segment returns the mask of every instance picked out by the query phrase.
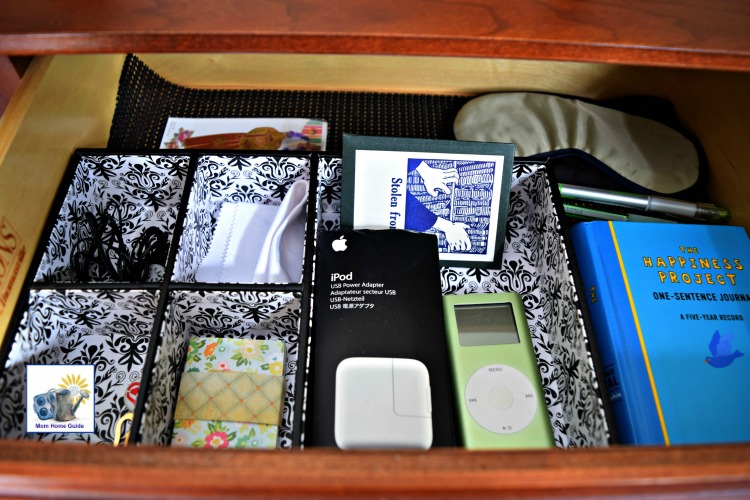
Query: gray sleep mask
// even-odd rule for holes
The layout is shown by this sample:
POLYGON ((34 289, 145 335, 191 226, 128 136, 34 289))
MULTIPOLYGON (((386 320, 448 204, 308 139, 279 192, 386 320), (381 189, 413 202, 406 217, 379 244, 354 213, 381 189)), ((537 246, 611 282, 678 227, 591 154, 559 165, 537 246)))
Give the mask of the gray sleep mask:
POLYGON ((547 94, 526 92, 510 92, 485 95, 471 100, 462 107, 453 123, 456 140, 515 143, 517 156, 528 157, 543 155, 553 156, 570 151, 581 152, 591 157, 600 169, 608 169, 628 183, 656 193, 671 194, 686 190, 695 184, 699 176, 699 155, 694 144, 680 132, 660 122, 577 99, 547 94))

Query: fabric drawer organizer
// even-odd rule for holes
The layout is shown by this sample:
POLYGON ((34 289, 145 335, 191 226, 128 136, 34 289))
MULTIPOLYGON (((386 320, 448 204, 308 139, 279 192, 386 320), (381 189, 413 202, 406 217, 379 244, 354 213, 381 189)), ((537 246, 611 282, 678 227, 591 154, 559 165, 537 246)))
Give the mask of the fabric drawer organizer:
MULTIPOLYGON (((1 350, 3 371, 0 377, 0 434, 2 438, 113 443, 116 421, 129 411, 132 383, 140 383, 130 443, 165 445, 172 441, 175 409, 190 339, 250 339, 284 342, 283 398, 276 448, 303 446, 303 397, 307 360, 311 307, 312 257, 316 232, 339 227, 341 158, 326 154, 295 154, 206 151, 160 151, 132 153, 108 150, 79 150, 73 155, 10 327, 1 350), (195 268, 207 254, 221 203, 249 201, 279 205, 287 188, 301 179, 310 180, 303 272, 298 283, 196 283, 195 268), (26 434, 26 364, 95 364, 96 430, 94 434, 26 434), (157 228, 165 239, 167 251, 147 261, 148 269, 137 281, 115 276, 103 265, 89 262, 88 271, 82 273, 81 254, 92 228, 83 213, 112 209, 127 246, 157 228)), ((443 268, 440 275, 444 295, 515 290, 523 295, 558 447, 607 445, 609 434, 559 215, 554 185, 543 165, 520 162, 514 166, 505 252, 500 270, 443 268)))
MULTIPOLYGON (((287 189, 298 180, 310 180, 311 155, 190 153, 167 151, 131 154, 106 150, 79 150, 74 154, 61 187, 2 348, 3 371, 0 380, 0 437, 112 444, 117 420, 132 410, 133 384, 140 384, 131 433, 131 442, 167 445, 172 437, 174 408, 190 338, 250 339, 283 343, 283 390, 276 446, 282 449, 300 445, 301 404, 298 389, 303 383, 307 332, 311 268, 299 263, 305 274, 295 281, 282 283, 196 283, 194 265, 205 257, 216 222, 214 211, 224 203, 235 201, 279 206, 287 189), (26 432, 26 364, 94 364, 96 371, 94 386, 96 431, 92 434, 26 432)), ((306 209, 302 219, 314 222, 314 210, 306 209)))

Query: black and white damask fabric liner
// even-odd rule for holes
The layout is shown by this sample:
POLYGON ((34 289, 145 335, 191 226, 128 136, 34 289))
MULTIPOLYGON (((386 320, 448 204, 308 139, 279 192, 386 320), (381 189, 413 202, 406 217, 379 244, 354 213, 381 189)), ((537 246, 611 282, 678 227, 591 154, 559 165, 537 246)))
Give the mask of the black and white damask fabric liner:
MULTIPOLYGON (((517 292, 522 295, 542 379, 545 397, 558 447, 606 446, 608 442, 608 429, 581 314, 565 245, 551 195, 551 187, 543 165, 515 164, 513 171, 503 262, 500 269, 441 268, 442 294, 517 292)), ((322 160, 318 169, 318 230, 338 229, 341 194, 341 161, 331 158, 322 160)))
POLYGON ((113 443, 116 421, 131 410, 126 406, 126 391, 130 384, 141 380, 152 327, 154 322, 159 295, 157 291, 94 290, 32 290, 27 311, 22 322, 0 382, 0 434, 4 438, 24 438, 45 441, 79 441, 89 443, 113 443), (53 365, 95 365, 95 430, 94 434, 80 433, 51 433, 27 434, 26 364, 53 365))
MULTIPOLYGON (((281 206, 286 195, 295 184, 309 182, 310 160, 306 157, 286 157, 272 158, 260 156, 230 156, 210 155, 200 157, 193 186, 189 197, 186 217, 172 280, 176 282, 196 282, 198 270, 210 252, 211 238, 206 236, 215 233, 218 219, 224 205, 239 204, 272 206, 276 207, 281 206)), ((258 278, 270 278, 259 273, 258 278)), ((301 282, 301 276, 292 282, 301 282)), ((227 282, 239 282, 235 278, 227 282)), ((298 200, 298 208, 300 203, 304 206, 304 202, 298 200)))
POLYGON ((173 291, 162 328, 162 339, 155 362, 151 392, 147 400, 142 429, 142 443, 147 444, 168 444, 171 438, 172 426, 172 413, 177 397, 180 379, 190 337, 213 337, 218 336, 235 339, 283 340, 286 352, 283 373, 285 380, 282 417, 276 446, 283 449, 291 448, 294 412, 296 403, 295 385, 297 373, 301 298, 297 294, 284 292, 226 291, 173 291))
MULTIPOLYGON (((130 281, 113 276, 100 261, 116 253, 122 253, 137 246, 135 242, 150 230, 165 235, 170 242, 177 217, 189 163, 189 156, 175 155, 121 155, 81 156, 35 277, 36 283, 60 283, 130 281), (96 252, 101 243, 102 234, 96 234, 90 222, 92 217, 100 218, 105 215, 112 223, 104 232, 119 231, 121 235, 120 245, 104 251, 99 248, 99 262, 85 263, 86 269, 77 269, 75 256, 85 253, 96 252)), ((161 262, 144 262, 150 267, 143 273, 146 281, 162 281, 167 256, 165 252, 161 262)), ((131 261, 137 256, 129 255, 131 261)))

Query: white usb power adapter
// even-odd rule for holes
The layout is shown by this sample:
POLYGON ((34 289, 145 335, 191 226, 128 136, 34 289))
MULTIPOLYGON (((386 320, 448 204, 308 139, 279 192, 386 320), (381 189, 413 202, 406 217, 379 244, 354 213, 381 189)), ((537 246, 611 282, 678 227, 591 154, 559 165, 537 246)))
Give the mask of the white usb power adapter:
POLYGON ((414 359, 353 357, 345 359, 338 365, 336 373, 335 436, 336 444, 343 449, 430 449, 433 437, 429 373, 424 364, 414 359))

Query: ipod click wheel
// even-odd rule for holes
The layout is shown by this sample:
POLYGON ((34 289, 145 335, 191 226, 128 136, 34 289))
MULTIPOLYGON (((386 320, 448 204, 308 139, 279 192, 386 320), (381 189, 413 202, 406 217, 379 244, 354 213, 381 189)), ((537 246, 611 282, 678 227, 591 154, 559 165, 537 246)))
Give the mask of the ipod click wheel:
POLYGON ((452 295, 443 297, 447 340, 451 358, 454 390, 462 440, 465 447, 472 449, 534 448, 554 446, 554 439, 542 388, 541 379, 520 295, 513 293, 488 293, 484 294, 452 295))

